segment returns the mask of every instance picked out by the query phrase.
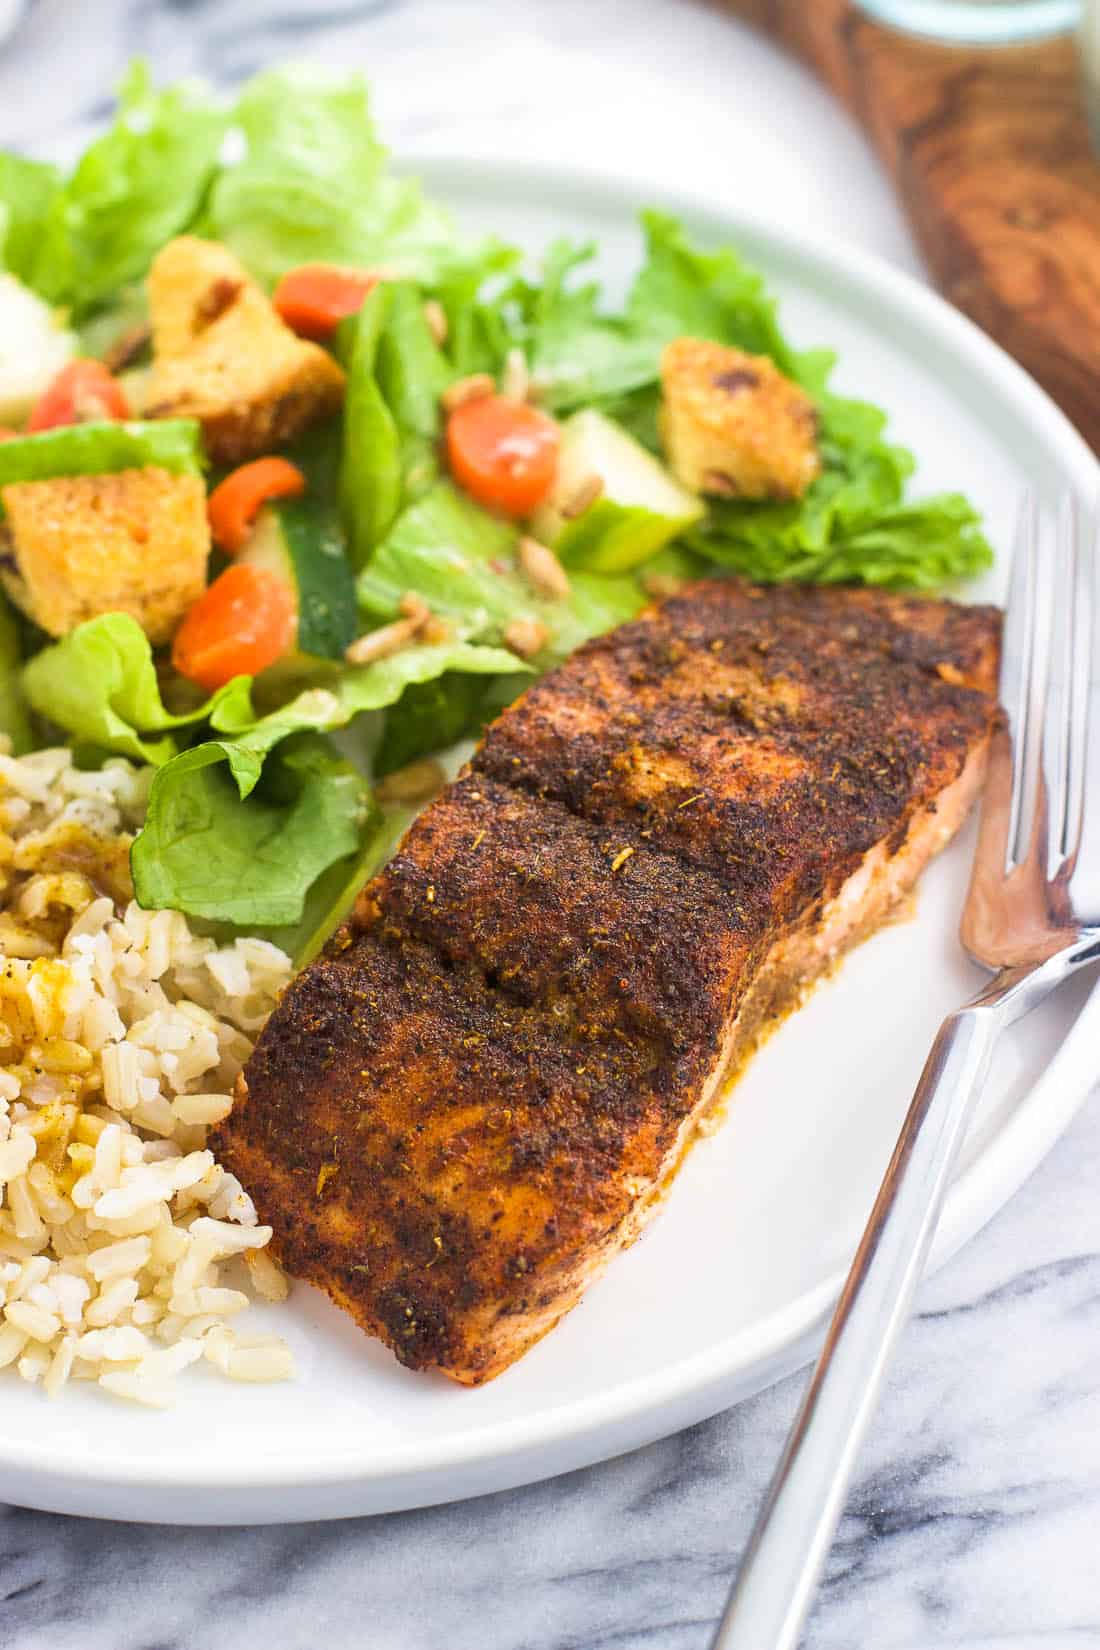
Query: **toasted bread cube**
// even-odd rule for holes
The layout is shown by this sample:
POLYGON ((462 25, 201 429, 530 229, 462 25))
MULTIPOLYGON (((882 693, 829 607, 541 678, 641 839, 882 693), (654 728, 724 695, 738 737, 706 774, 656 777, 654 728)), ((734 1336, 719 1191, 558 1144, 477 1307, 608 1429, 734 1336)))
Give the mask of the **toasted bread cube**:
POLYGON ((300 339, 280 318, 266 296, 235 257, 222 245, 187 236, 170 241, 155 258, 147 283, 153 340, 153 367, 144 397, 147 417, 195 417, 202 423, 210 457, 219 463, 234 463, 263 454, 341 406, 345 375, 330 355, 317 344, 300 339))
POLYGON ((154 644, 167 641, 190 606, 204 590, 210 541, 203 479, 150 467, 102 475, 74 476, 8 484, 0 492, 6 515, 6 553, 0 565, 0 576, 9 595, 51 636, 62 636, 83 621, 112 610, 128 613, 139 623, 154 644))
POLYGON ((817 411, 809 397, 766 356, 756 356, 711 342, 683 337, 666 346, 661 363, 662 386, 661 435, 669 465, 681 483, 694 491, 750 499, 791 499, 801 497, 820 472, 817 411))

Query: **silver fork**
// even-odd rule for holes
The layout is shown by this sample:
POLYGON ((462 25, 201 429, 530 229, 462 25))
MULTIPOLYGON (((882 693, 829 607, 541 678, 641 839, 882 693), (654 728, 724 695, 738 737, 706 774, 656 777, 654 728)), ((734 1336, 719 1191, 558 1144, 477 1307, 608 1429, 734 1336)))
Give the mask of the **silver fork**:
POLYGON ((993 739, 976 856, 961 926, 962 943, 995 976, 971 1002, 947 1018, 936 1037, 830 1326, 828 1335, 755 1528, 711 1650, 794 1650, 809 1610, 888 1362, 927 1257, 951 1174, 981 1093, 998 1036, 1079 967, 1100 958, 1100 704, 1091 704, 1097 667, 1097 615, 1100 610, 1097 535, 1073 502, 1063 504, 1054 534, 1044 534, 1035 501, 1028 498, 1020 511, 999 683, 1005 716, 993 739), (1052 695, 1052 660, 1064 658, 1064 682, 1052 695))

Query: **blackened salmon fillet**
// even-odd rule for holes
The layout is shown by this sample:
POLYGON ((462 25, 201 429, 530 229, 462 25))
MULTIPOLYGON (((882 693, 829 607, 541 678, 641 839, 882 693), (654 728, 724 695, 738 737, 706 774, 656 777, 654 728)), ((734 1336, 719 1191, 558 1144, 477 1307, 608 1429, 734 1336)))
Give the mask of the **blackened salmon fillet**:
POLYGON ((364 888, 351 920, 290 986, 245 1069, 234 1110, 211 1144, 249 1188, 287 1269, 317 1284, 408 1365, 477 1385, 501 1372, 558 1322, 655 1209, 706 1112, 767 1028, 794 1005, 843 949, 879 926, 963 819, 979 788, 994 715, 999 625, 996 610, 866 590, 755 586, 704 582, 582 648, 493 723, 468 768, 414 823, 390 864, 364 888))

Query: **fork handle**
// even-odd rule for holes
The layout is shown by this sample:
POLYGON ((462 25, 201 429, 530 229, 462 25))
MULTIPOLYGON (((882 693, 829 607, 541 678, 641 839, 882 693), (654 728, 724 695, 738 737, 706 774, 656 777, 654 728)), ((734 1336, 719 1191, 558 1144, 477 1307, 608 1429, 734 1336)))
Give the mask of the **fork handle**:
POLYGON ((737 1582, 712 1643, 712 1650, 795 1650, 844 1502, 856 1456, 871 1416, 893 1346, 903 1324, 929 1250, 952 1171, 983 1085, 999 1033, 1063 978, 1077 960, 1063 954, 1034 971, 1004 971, 970 1004, 945 1020, 932 1047, 834 1315, 823 1348, 746 1551, 737 1582))

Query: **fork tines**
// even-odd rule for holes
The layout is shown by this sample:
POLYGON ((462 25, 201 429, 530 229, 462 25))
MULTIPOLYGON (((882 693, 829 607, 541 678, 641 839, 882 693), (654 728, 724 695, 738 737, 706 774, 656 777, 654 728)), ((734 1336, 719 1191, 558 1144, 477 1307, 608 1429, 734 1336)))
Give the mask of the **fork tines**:
POLYGON ((1006 845, 1005 872, 1034 858, 1052 881, 1064 881, 1072 874, 1081 846, 1086 804, 1090 737, 1096 740, 1098 719, 1091 704, 1098 607, 1096 529, 1077 500, 1065 499, 1053 530, 1046 530, 1034 495, 1028 493, 1020 508, 1004 637, 1000 692, 1014 745, 1012 794, 1006 845))

